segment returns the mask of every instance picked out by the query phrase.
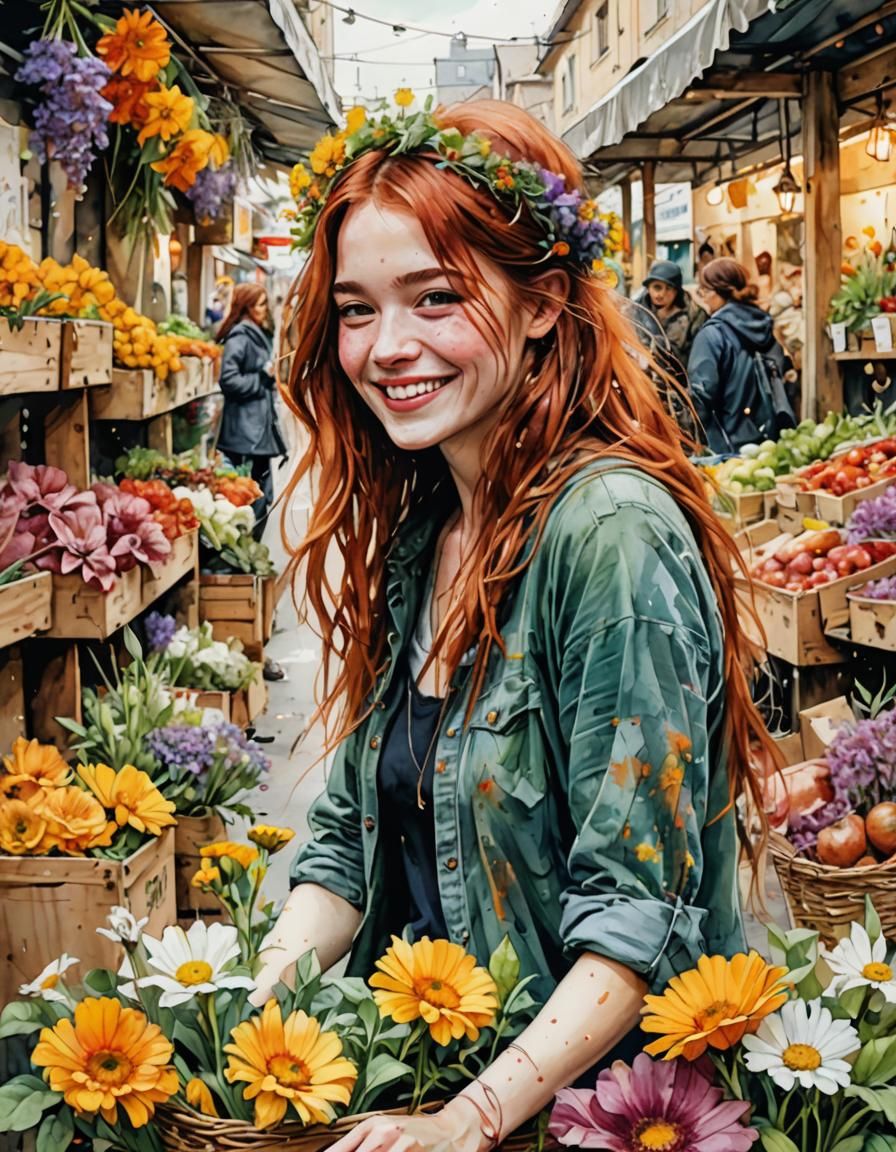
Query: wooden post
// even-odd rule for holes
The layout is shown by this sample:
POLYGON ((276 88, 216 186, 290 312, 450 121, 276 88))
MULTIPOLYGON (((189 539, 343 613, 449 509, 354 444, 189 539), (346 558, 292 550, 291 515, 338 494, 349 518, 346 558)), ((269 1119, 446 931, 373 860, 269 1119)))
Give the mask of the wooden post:
MULTIPOLYGON (((623 179, 620 186, 622 198, 622 217, 624 232, 630 242, 632 234, 632 196, 631 179, 630 175, 626 175, 623 179)), ((630 276, 626 279, 630 281, 625 285, 627 290, 631 288, 630 276)), ((634 253, 630 253, 630 258, 628 262, 629 268, 631 265, 631 257, 634 253)))
POLYGON ((91 478, 89 441, 89 424, 87 390, 80 389, 61 394, 47 414, 45 424, 45 463, 64 469, 72 483, 83 489, 90 488, 91 478))
POLYGON ((645 273, 650 264, 656 257, 656 222, 655 199, 655 162, 649 161, 642 166, 643 198, 643 234, 645 273))
POLYGON ((824 329, 831 298, 841 286, 842 231, 840 209, 839 137, 839 113, 836 96, 836 77, 832 72, 812 71, 807 74, 803 115, 803 142, 805 161, 805 292, 804 296, 805 344, 803 359, 803 416, 824 417, 829 410, 840 410, 843 405, 842 381, 838 366, 832 359, 824 329))

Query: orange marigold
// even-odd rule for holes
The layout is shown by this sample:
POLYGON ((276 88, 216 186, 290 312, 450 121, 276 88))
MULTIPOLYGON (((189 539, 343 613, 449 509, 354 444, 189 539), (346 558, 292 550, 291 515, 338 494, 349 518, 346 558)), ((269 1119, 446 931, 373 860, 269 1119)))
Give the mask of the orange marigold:
POLYGON ((134 9, 125 9, 114 30, 101 37, 96 46, 97 54, 103 57, 109 69, 126 77, 133 75, 136 80, 143 82, 153 80, 170 61, 171 47, 165 29, 153 16, 151 12, 134 9))
POLYGON ((102 90, 101 95, 113 104, 113 109, 109 116, 109 121, 116 124, 129 125, 138 128, 142 127, 149 112, 149 106, 145 100, 148 94, 158 90, 158 85, 156 81, 141 82, 129 77, 114 76, 102 90))
POLYGON ((164 175, 164 185, 174 187, 185 193, 194 183, 199 172, 209 164, 211 153, 215 146, 215 139, 212 134, 200 129, 191 129, 184 133, 165 157, 152 163, 151 167, 164 175))

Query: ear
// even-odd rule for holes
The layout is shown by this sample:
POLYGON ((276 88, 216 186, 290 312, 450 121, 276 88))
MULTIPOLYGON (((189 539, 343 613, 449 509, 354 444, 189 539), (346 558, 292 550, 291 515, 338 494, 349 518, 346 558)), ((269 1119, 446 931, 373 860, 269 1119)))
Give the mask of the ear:
POLYGON ((531 316, 526 335, 530 339, 538 339, 546 335, 553 329, 568 300, 570 283, 567 273, 561 270, 553 270, 546 273, 535 281, 535 286, 544 296, 539 298, 535 312, 531 316))

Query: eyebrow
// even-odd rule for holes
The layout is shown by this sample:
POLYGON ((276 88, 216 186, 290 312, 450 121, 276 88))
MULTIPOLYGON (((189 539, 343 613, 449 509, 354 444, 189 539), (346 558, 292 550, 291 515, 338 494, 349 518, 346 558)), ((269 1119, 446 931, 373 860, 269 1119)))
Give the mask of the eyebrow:
MULTIPOLYGON (((398 288, 411 286, 447 276, 446 271, 440 267, 430 267, 406 273, 395 278, 391 285, 398 288)), ((364 294, 364 288, 358 281, 342 281, 334 284, 332 290, 334 294, 364 294)))

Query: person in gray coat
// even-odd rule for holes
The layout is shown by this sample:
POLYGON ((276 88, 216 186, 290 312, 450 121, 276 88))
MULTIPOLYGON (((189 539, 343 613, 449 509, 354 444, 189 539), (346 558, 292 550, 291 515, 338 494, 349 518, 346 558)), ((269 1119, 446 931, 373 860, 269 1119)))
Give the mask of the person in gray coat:
POLYGON ((225 401, 218 447, 237 465, 251 460, 251 474, 261 488, 263 495, 253 506, 256 516, 255 538, 261 539, 267 515, 273 501, 272 458, 286 454, 286 445, 279 426, 275 405, 275 379, 273 373, 273 347, 266 290, 258 284, 238 284, 234 290, 230 310, 219 331, 218 340, 224 345, 219 382, 225 401))

